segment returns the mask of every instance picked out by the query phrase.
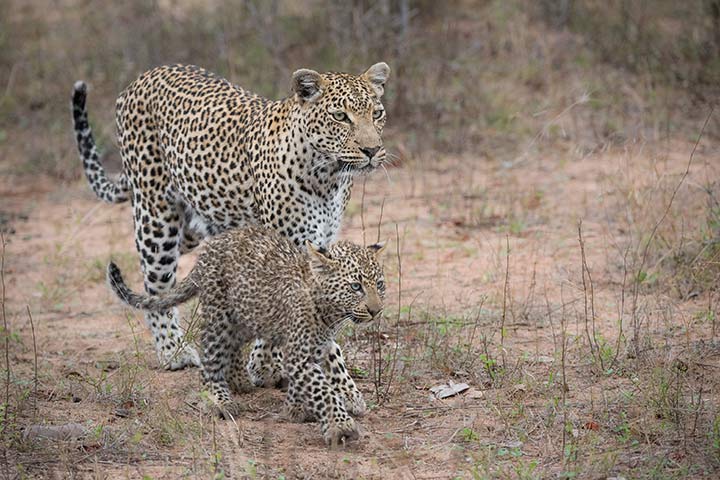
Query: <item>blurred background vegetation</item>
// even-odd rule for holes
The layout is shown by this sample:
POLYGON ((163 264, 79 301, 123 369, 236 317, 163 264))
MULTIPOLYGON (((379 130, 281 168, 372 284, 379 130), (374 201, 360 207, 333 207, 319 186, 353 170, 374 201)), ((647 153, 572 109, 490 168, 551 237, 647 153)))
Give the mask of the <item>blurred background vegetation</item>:
MULTIPOLYGON (((114 99, 138 74, 156 65, 177 62, 199 64, 257 93, 277 99, 288 94, 291 71, 301 67, 359 73, 376 61, 386 61, 393 69, 385 103, 389 112, 388 145, 402 158, 428 163, 439 154, 469 154, 477 158, 498 158, 509 161, 544 152, 585 154, 633 141, 660 142, 675 137, 692 138, 720 89, 720 0, 449 0, 355 0, 343 2, 327 0, 128 0, 0 0, 0 146, 3 152, 0 171, 12 173, 46 173, 69 182, 82 176, 71 133, 69 101, 73 81, 84 78, 90 85, 90 115, 99 141, 111 159, 114 153, 114 99)), ((705 134, 713 137, 720 131, 717 119, 712 121, 705 134)))

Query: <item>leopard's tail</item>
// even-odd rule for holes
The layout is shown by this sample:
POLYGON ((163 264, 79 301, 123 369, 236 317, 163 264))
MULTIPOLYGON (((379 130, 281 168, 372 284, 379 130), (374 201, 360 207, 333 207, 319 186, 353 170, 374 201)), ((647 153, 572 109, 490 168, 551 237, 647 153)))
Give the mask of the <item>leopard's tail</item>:
POLYGON ((83 165, 85 174, 92 189, 99 198, 110 203, 120 203, 128 200, 130 188, 127 178, 123 173, 116 183, 109 179, 100 161, 98 152, 88 120, 88 115, 86 106, 87 90, 86 84, 81 81, 77 81, 74 86, 72 100, 74 129, 78 148, 83 165))
POLYGON ((187 277, 179 284, 170 290, 156 295, 144 295, 133 292, 124 282, 120 269, 113 262, 109 262, 107 269, 107 280, 110 287, 117 296, 125 303, 137 309, 161 312, 166 311, 178 305, 187 301, 193 297, 198 293, 199 289, 196 277, 196 269, 193 269, 187 277))

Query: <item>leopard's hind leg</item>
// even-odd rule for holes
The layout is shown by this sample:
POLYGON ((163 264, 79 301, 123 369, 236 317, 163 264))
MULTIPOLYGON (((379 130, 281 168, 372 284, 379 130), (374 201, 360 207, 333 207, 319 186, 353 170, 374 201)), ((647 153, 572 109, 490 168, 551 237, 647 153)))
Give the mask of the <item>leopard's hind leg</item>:
POLYGON ((201 372, 203 387, 223 418, 228 418, 236 416, 243 410, 240 404, 232 399, 231 386, 235 387, 232 373, 235 357, 247 341, 245 334, 232 320, 231 313, 221 308, 204 303, 202 314, 205 325, 201 337, 202 348, 201 365, 201 372))
MULTIPOLYGON (((139 254, 146 292, 153 295, 170 290, 175 284, 177 263, 180 253, 180 231, 182 227, 182 220, 175 205, 168 199, 168 192, 171 188, 169 175, 164 166, 157 134, 142 135, 143 141, 138 141, 135 135, 129 135, 127 130, 153 132, 155 128, 136 103, 128 106, 135 113, 131 120, 121 114, 123 107, 119 103, 118 136, 125 171, 132 189, 131 195, 135 233, 135 243, 139 254)), ((152 333, 159 361, 163 367, 172 370, 199 365, 199 357, 195 349, 186 342, 184 333, 179 323, 177 308, 164 312, 147 312, 144 318, 152 333)))

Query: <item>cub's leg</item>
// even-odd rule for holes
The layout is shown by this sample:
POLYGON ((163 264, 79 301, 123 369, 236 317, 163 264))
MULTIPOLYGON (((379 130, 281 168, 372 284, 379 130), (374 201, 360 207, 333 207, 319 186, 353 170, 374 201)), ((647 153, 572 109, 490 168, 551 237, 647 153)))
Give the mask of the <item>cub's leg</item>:
MULTIPOLYGON (((336 342, 330 341, 325 352, 323 366, 324 373, 333 389, 338 393, 343 400, 347 411, 354 416, 363 416, 366 411, 366 404, 362 395, 348 371, 341 348, 336 342)), ((313 419, 312 412, 306 411, 303 405, 299 402, 295 388, 289 387, 286 402, 286 416, 292 421, 309 421, 313 419)), ((282 363, 282 353, 280 353, 280 360, 282 363)))
POLYGON ((326 374, 330 383, 343 399, 348 412, 355 416, 362 416, 366 411, 366 405, 362 395, 348 371, 346 367, 342 351, 339 345, 334 342, 330 342, 326 353, 324 366, 326 374))
POLYGON ((219 415, 226 419, 239 414, 242 410, 240 404, 232 400, 228 378, 233 365, 233 358, 246 340, 242 336, 241 332, 231 323, 231 317, 229 313, 219 308, 204 303, 202 314, 204 318, 205 325, 201 333, 202 354, 201 359, 201 374, 204 390, 208 392, 210 398, 217 408, 219 415))
POLYGON ((250 380, 244 364, 245 362, 245 357, 243 354, 242 348, 237 348, 233 353, 230 368, 226 372, 226 376, 231 392, 239 394, 250 392, 254 387, 250 380))
POLYGON ((311 410, 304 404, 296 386, 290 380, 288 387, 283 415, 288 421, 300 423, 316 421, 317 419, 311 410))
POLYGON ((288 399, 287 409, 292 410, 297 410, 297 403, 302 404, 305 411, 310 413, 319 420, 322 433, 325 441, 332 446, 337 445, 342 439, 357 439, 359 435, 355 422, 348 414, 342 398, 332 387, 320 366, 323 361, 327 347, 326 342, 319 340, 319 335, 313 335, 312 327, 306 329, 295 329, 295 333, 285 347, 286 367, 289 377, 289 391, 295 395, 294 399, 288 399), (288 403, 293 400, 296 404, 288 403))
POLYGON ((281 386, 283 379, 283 358, 282 349, 263 339, 256 339, 248 361, 246 367, 250 380, 257 387, 268 387, 281 386))

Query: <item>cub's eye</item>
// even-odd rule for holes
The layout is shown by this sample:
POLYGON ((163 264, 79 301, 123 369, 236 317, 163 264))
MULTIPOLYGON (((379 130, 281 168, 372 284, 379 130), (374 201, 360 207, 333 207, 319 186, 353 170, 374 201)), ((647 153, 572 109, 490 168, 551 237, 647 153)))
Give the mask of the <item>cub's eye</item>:
POLYGON ((337 121, 342 122, 350 122, 350 120, 347 114, 346 113, 341 111, 337 111, 332 114, 333 118, 337 121))
POLYGON ((385 288, 385 282, 382 280, 378 280, 376 285, 378 290, 384 290, 385 288))
POLYGON ((362 291, 362 287, 360 283, 354 282, 355 283, 351 283, 350 286, 353 291, 358 292, 362 291))
POLYGON ((384 114, 384 110, 382 109, 378 109, 373 112, 373 119, 376 120, 380 119, 383 115, 384 114))

